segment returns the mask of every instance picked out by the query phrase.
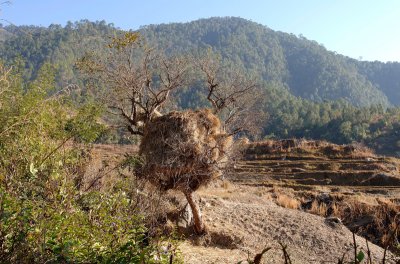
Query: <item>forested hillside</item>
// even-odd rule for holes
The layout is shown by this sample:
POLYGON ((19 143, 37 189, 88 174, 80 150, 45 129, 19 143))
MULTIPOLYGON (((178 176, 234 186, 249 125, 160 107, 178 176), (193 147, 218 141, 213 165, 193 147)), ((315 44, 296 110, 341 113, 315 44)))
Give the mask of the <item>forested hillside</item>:
MULTIPOLYGON (((400 111, 392 106, 400 106, 400 63, 365 62, 352 59, 329 51, 317 42, 308 40, 304 37, 275 31, 269 28, 241 18, 211 18, 191 22, 145 26, 138 30, 151 45, 163 49, 168 53, 180 54, 197 53, 210 49, 219 54, 225 63, 250 72, 259 78, 264 94, 260 107, 268 117, 263 122, 262 137, 305 137, 330 140, 337 143, 363 142, 384 153, 397 153, 400 149, 400 137, 399 132, 400 111)), ((56 81, 59 87, 63 87, 70 83, 84 85, 73 63, 87 52, 94 51, 99 54, 106 54, 108 40, 122 31, 103 21, 99 22, 79 21, 65 26, 53 25, 47 28, 30 26, 2 26, 0 32, 0 55, 5 64, 14 64, 22 68, 25 81, 34 80, 40 68, 48 62, 56 67, 56 81)), ((182 108, 205 106, 204 96, 193 85, 180 94, 176 95, 178 106, 182 108)))
POLYGON ((145 27, 141 31, 152 43, 156 43, 162 48, 177 52, 189 52, 210 47, 221 53, 222 57, 238 66, 254 72, 267 82, 273 82, 289 89, 292 94, 316 101, 333 100, 344 98, 356 105, 388 104, 387 96, 359 72, 357 66, 351 63, 343 56, 330 52, 316 42, 289 34, 274 31, 264 26, 239 18, 212 18, 181 24, 158 25, 145 27))
POLYGON ((0 39, 3 39, 0 46, 0 55, 3 61, 7 64, 16 63, 24 68, 24 76, 25 80, 31 80, 35 78, 40 68, 47 62, 57 66, 58 69, 56 78, 57 82, 60 87, 70 83, 75 83, 78 81, 77 74, 73 67, 74 63, 87 51, 92 50, 104 50, 110 37, 114 36, 117 30, 113 25, 107 24, 103 21, 94 23, 87 21, 82 21, 74 23, 69 23, 64 27, 57 25, 52 25, 47 28, 32 26, 11 26, 3 27, 0 32, 0 39))
MULTIPOLYGON (((292 94, 316 101, 331 100, 343 98, 356 105, 388 104, 388 97, 391 104, 400 105, 400 94, 399 90, 400 82, 400 63, 361 62, 330 52, 316 42, 290 34, 274 31, 265 26, 239 18, 210 18, 187 23, 182 23, 146 26, 140 29, 141 33, 147 37, 150 43, 171 52, 193 52, 210 47, 221 54, 224 59, 232 62, 239 67, 243 67, 258 74, 263 80, 276 83, 288 88, 292 94)), ((76 79, 71 66, 86 50, 101 50, 105 48, 104 43, 118 31, 112 24, 108 24, 103 21, 94 23, 87 21, 73 23, 69 23, 64 27, 53 25, 47 28, 28 26, 17 27, 13 26, 2 27, 0 33, 2 41, 0 52, 3 60, 9 62, 20 56, 26 63, 27 72, 26 76, 31 79, 36 71, 44 62, 49 61, 59 65, 62 73, 57 80, 67 81, 76 79)))
POLYGON ((378 61, 370 62, 361 62, 353 61, 358 67, 359 71, 363 74, 387 96, 391 104, 398 106, 400 105, 400 62, 393 62, 383 63, 378 61))

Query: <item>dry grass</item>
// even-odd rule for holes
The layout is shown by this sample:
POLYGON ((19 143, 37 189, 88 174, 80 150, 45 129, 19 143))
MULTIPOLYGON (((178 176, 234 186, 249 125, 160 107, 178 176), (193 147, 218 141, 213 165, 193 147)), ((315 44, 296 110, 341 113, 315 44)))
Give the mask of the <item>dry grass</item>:
MULTIPOLYGON (((357 194, 352 196, 350 199, 350 203, 353 204, 364 204, 370 206, 375 206, 379 205, 378 200, 376 197, 363 194, 364 193, 357 193, 357 194)), ((384 198, 379 198, 382 199, 384 198)), ((384 200, 386 200, 385 198, 384 200)))
POLYGON ((335 201, 333 204, 332 202, 331 208, 332 212, 331 213, 332 216, 334 216, 338 217, 339 215, 339 208, 340 204, 339 206, 335 201))
POLYGON ((248 147, 246 151, 246 155, 256 155, 287 154, 289 153, 294 154, 316 156, 321 156, 321 154, 326 156, 338 158, 343 157, 363 158, 370 157, 376 157, 372 150, 360 144, 338 145, 324 141, 313 140, 295 139, 285 139, 283 140, 268 140, 247 144, 248 147))
POLYGON ((144 133, 140 146, 140 153, 144 159, 144 165, 140 173, 148 180, 165 190, 176 188, 183 190, 190 190, 195 191, 202 185, 206 184, 221 174, 221 170, 228 161, 227 157, 232 143, 232 137, 223 132, 219 119, 209 109, 195 111, 173 112, 153 119, 150 123, 145 126, 144 133))
POLYGON ((307 211, 313 214, 319 215, 324 217, 327 216, 327 205, 324 203, 320 203, 316 200, 314 200, 311 205, 311 208, 307 211))
MULTIPOLYGON (((339 213, 345 224, 349 226, 351 230, 359 234, 367 237, 375 243, 384 246, 388 244, 387 238, 391 236, 391 232, 399 225, 400 206, 387 199, 378 198, 376 201, 379 205, 371 205, 371 203, 362 203, 355 199, 346 201, 346 205, 339 208, 339 213)), ((400 234, 396 234, 392 242, 395 244, 388 245, 393 248, 398 247, 397 242, 400 238, 400 234)))
POLYGON ((223 188, 227 190, 228 189, 232 189, 233 186, 231 182, 225 179, 223 179, 221 185, 223 188))
POLYGON ((296 209, 298 209, 299 208, 301 203, 296 199, 294 198, 292 198, 284 194, 278 194, 276 199, 276 203, 281 206, 285 208, 296 209))
POLYGON ((383 247, 389 246, 391 249, 397 248, 400 237, 400 233, 393 234, 393 230, 396 230, 400 223, 399 214, 400 216, 400 206, 389 199, 385 198, 377 198, 363 194, 351 195, 332 195, 330 202, 326 203, 318 199, 318 195, 314 193, 307 193, 303 192, 303 202, 309 201, 312 196, 312 202, 306 211, 313 214, 325 217, 332 216, 340 218, 345 225, 352 231, 383 247))
POLYGON ((263 197, 270 200, 273 200, 272 195, 270 189, 268 189, 264 187, 260 187, 258 188, 252 192, 259 197, 263 197))

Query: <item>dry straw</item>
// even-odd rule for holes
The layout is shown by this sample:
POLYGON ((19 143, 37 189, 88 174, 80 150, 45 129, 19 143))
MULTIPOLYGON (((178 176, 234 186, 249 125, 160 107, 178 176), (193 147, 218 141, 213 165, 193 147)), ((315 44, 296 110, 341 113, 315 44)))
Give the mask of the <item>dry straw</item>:
POLYGON ((152 182, 166 190, 174 188, 184 191, 195 191, 202 185, 207 183, 219 175, 227 160, 227 154, 232 142, 232 137, 222 131, 221 125, 219 119, 208 109, 194 111, 190 110, 181 112, 172 112, 162 116, 156 117, 145 126, 144 133, 140 148, 140 153, 145 159, 144 166, 141 171, 142 175, 152 182))

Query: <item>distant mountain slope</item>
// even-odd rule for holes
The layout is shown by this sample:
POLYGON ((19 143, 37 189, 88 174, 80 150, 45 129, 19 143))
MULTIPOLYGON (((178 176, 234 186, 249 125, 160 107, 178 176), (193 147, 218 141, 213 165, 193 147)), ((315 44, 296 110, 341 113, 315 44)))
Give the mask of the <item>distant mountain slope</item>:
POLYGON ((355 62, 359 70, 359 72, 363 74, 388 97, 390 103, 399 107, 400 103, 400 62, 393 62, 383 63, 378 61, 372 62, 359 62, 355 62))
POLYGON ((277 32, 256 23, 244 19, 227 17, 229 18, 217 18, 203 19, 187 23, 179 23, 159 25, 152 25, 144 28, 140 31, 153 42, 168 50, 178 52, 195 50, 210 47, 219 52, 225 59, 233 61, 234 64, 256 72, 265 80, 280 83, 284 86, 289 88, 292 93, 307 99, 318 101, 344 98, 356 105, 380 104, 387 105, 388 101, 386 95, 364 75, 360 72, 358 66, 353 63, 346 57, 330 52, 316 42, 282 32, 277 32))
POLYGON ((44 63, 49 62, 58 66, 58 73, 57 80, 60 86, 71 82, 77 82, 77 74, 73 68, 75 61, 87 51, 92 50, 104 50, 110 37, 116 34, 117 30, 113 25, 107 24, 103 21, 99 22, 90 22, 86 20, 73 23, 69 22, 64 28, 59 25, 52 25, 47 28, 32 26, 9 26, 1 28, 0 35, 0 39, 4 39, 0 44, 0 58, 7 63, 11 63, 22 60, 25 70, 24 75, 25 79, 31 79, 35 77, 39 69, 44 63))
MULTIPOLYGON (((146 26, 140 29, 141 33, 146 36, 151 43, 165 49, 170 52, 195 52, 209 48, 219 52, 226 61, 255 73, 267 82, 288 90, 294 95, 315 101, 334 100, 343 98, 358 106, 377 104, 386 106, 390 103, 394 105, 400 105, 400 67, 398 63, 388 64, 373 62, 361 62, 330 52, 316 42, 290 34, 274 31, 265 26, 241 18, 228 17, 203 19, 187 23, 177 23, 146 26)), ((118 30, 113 25, 100 22, 81 21, 74 23, 69 23, 64 27, 57 25, 52 25, 48 28, 27 26, 18 27, 10 26, 0 28, 0 56, 5 62, 10 62, 19 57, 25 60, 26 78, 32 78, 43 63, 49 61, 59 65, 59 74, 57 78, 60 85, 73 81, 77 82, 77 76, 72 67, 75 60, 81 56, 85 50, 95 49, 100 52, 105 49, 105 44, 111 36, 115 35, 118 30)))

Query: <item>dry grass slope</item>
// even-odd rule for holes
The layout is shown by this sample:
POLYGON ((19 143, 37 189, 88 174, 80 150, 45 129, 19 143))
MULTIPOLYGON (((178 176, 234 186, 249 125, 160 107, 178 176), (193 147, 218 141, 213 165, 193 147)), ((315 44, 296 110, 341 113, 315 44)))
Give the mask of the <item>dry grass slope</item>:
MULTIPOLYGON (((362 148, 341 146, 334 146, 325 142, 308 142, 301 147, 296 143, 270 142, 250 144, 246 159, 235 165, 236 171, 207 188, 200 188, 198 192, 201 198, 200 207, 204 214, 204 220, 209 232, 207 236, 200 237, 188 235, 180 247, 187 263, 235 263, 248 258, 248 254, 253 257, 267 247, 273 248, 264 254, 261 263, 285 263, 279 241, 286 245, 293 263, 336 263, 345 252, 347 261, 351 261, 353 254, 353 245, 351 229, 378 244, 384 245, 390 233, 384 231, 394 229, 393 217, 399 213, 400 194, 396 179, 399 178, 399 160, 379 157, 362 148), (382 181, 364 180, 379 174, 385 175, 386 179, 384 183, 392 186, 382 186, 382 181), (341 219, 343 223, 327 220, 325 216, 335 216, 341 219), (262 153, 268 145, 268 152, 262 153), (333 155, 332 149, 336 150, 333 155)), ((179 203, 170 204, 169 210, 179 210, 186 204, 183 194, 176 192, 168 192, 179 203)), ((375 264, 383 257, 383 249, 370 243, 370 247, 375 264)), ((362 251, 367 252, 364 238, 356 236, 356 241, 362 251)), ((109 157, 111 150, 102 146, 96 156, 101 157, 101 153, 108 153, 103 157, 109 157)), ((389 260, 385 263, 395 263, 389 253, 389 260)))

